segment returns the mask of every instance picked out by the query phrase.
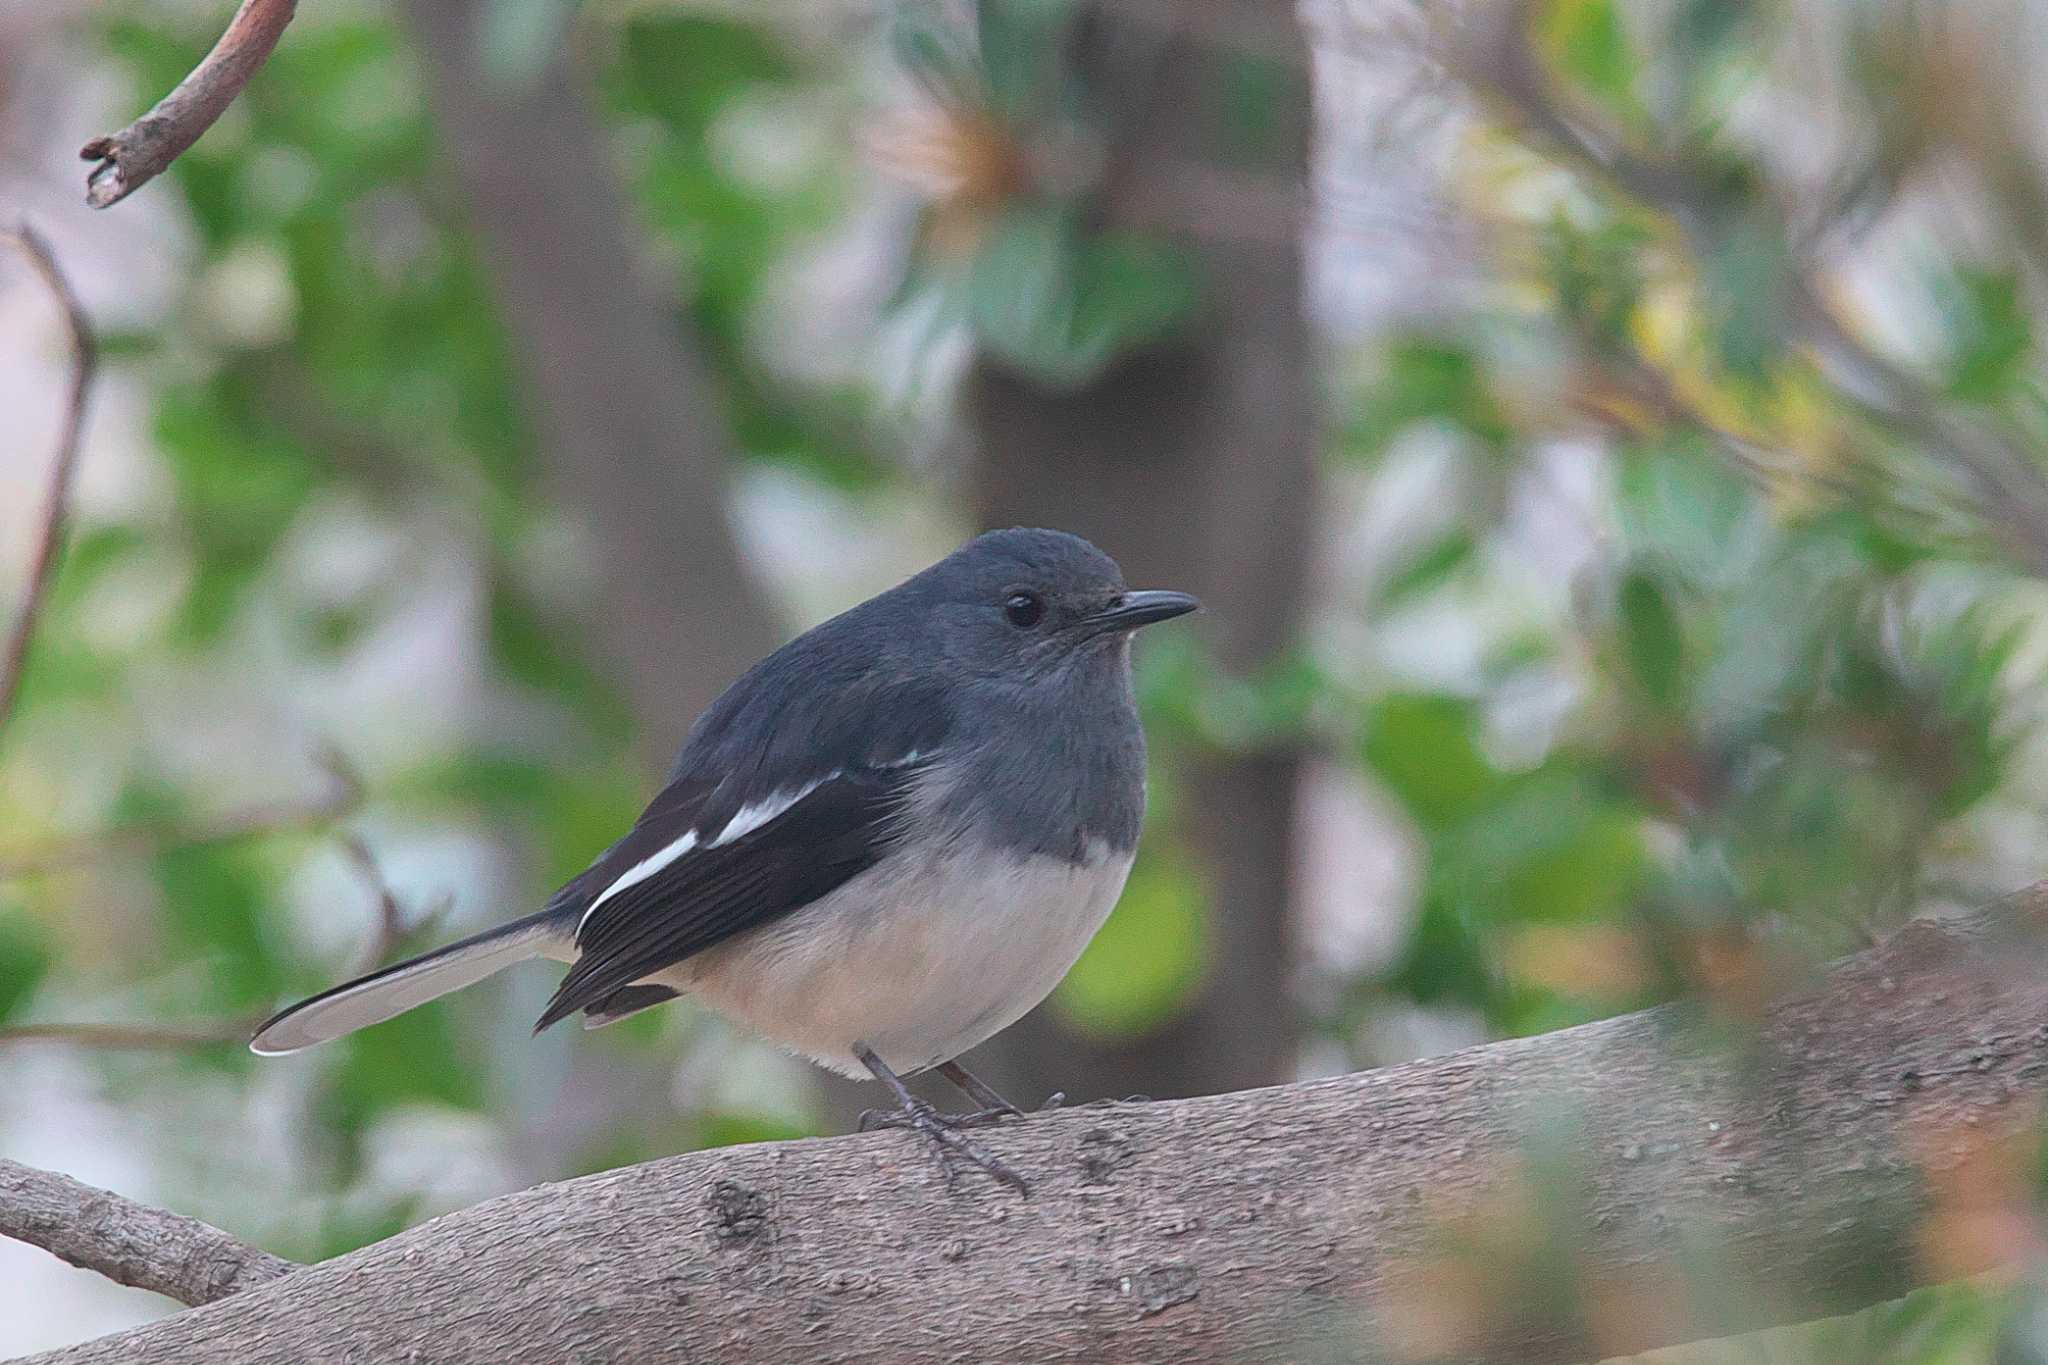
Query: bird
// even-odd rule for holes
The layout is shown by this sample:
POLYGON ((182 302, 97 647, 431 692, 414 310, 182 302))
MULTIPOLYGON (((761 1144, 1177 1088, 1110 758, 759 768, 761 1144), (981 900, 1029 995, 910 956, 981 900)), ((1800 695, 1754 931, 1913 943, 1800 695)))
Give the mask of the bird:
POLYGON ((531 914, 336 986, 279 1012, 259 1027, 249 1046, 260 1055, 284 1055, 369 1027, 531 958, 569 964, 534 1032, 578 1014, 594 1028, 685 995, 827 1070, 881 1082, 896 1106, 864 1115, 861 1126, 906 1128, 1028 1195, 1028 1181, 963 1132, 1022 1112, 961 1065, 959 1056, 1015 1022, 1050 994, 1112 911, 1133 863, 1145 808, 1146 745, 1134 694, 1130 642, 1136 630, 1198 609, 1185 592, 1128 589, 1116 561, 1081 537, 1055 530, 1015 528, 980 534, 921 572, 797 636, 744 672, 695 720, 663 785, 628 831, 531 914), (979 1107, 946 1114, 905 1087, 904 1078, 934 1069, 979 1107))

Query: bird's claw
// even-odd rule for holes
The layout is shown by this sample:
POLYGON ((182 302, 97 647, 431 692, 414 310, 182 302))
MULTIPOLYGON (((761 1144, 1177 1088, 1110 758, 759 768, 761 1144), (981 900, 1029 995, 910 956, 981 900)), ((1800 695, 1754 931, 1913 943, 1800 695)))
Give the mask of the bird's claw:
POLYGON ((959 1156, 1028 1197, 1030 1185, 1008 1164, 960 1134, 959 1129, 990 1124, 1018 1114, 1014 1107, 981 1110, 963 1114, 943 1114, 923 1100, 913 1100, 911 1104, 898 1110, 869 1110, 862 1113, 857 1126, 864 1132, 890 1128, 915 1130, 934 1145, 950 1187, 953 1177, 952 1157, 959 1156))
MULTIPOLYGON (((1034 1111, 1028 1112, 1008 1103, 962 1112, 932 1111, 933 1118, 950 1128, 959 1129, 992 1126, 1006 1119, 1030 1117, 1030 1113, 1046 1113, 1061 1109, 1065 1100, 1064 1092, 1054 1092, 1034 1111)), ((915 1126, 903 1110, 867 1109, 858 1118, 858 1130, 863 1132, 886 1128, 903 1128, 915 1126)))

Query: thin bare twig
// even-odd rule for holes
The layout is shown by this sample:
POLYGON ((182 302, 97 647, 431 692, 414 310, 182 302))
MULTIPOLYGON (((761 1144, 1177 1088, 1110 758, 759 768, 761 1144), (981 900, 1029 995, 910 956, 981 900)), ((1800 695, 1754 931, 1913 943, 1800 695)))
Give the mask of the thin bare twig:
POLYGON ((200 1306, 292 1273, 298 1265, 251 1246, 201 1220, 142 1204, 61 1175, 0 1158, 0 1235, 38 1247, 75 1266, 98 1273, 119 1283, 163 1294, 188 1306, 200 1306))
MULTIPOLYGON (((1839 319, 1807 260, 1800 259, 1785 281, 1790 327, 1813 349, 1846 401, 1913 436, 1934 457, 1959 475, 1975 495, 1977 510, 2029 572, 2048 577, 2048 485, 2031 459, 1999 434, 1954 416, 1921 381, 1878 354, 1839 319)), ((1645 205, 1672 217, 1699 246, 1711 250, 1725 214, 1711 192, 1717 177, 1682 154, 1642 154, 1585 116, 1568 110, 1530 43, 1534 0, 1517 0, 1478 20, 1463 44, 1455 44, 1447 65, 1470 88, 1562 158, 1645 205)))
POLYGON ((50 1042, 104 1050, 157 1051, 245 1043, 262 1021, 259 1015, 179 1024, 26 1023, 0 1027, 0 1046, 25 1042, 50 1042))
POLYGON ((322 747, 317 759, 332 780, 329 790, 294 802, 252 806, 198 824, 175 821, 145 821, 56 841, 42 847, 0 857, 0 882, 50 874, 121 857, 136 857, 174 849, 200 848, 262 836, 323 828, 355 811, 365 798, 361 778, 338 750, 322 747))
POLYGON ((409 935, 423 929, 446 913, 449 905, 445 899, 411 922, 394 890, 390 886, 367 843, 357 835, 349 834, 342 839, 343 850, 358 869, 377 899, 378 922, 371 938, 366 942, 353 975, 366 974, 383 965, 409 935))
POLYGON ((120 131, 93 139, 81 149, 80 158, 98 163, 87 175, 87 203, 98 210, 112 206, 165 170, 219 118, 266 61, 296 11, 296 0, 244 0, 219 40, 194 70, 149 111, 120 131))
POLYGON ((50 586, 68 523, 70 494, 79 457, 87 397, 96 366, 96 339, 84 310, 45 240, 24 221, 0 236, 26 258, 58 304, 69 335, 73 359, 69 390, 23 600, 0 655, 0 732, 4 730, 16 700, 30 648, 50 586))
MULTIPOLYGON (((0 1027, 0 1048, 13 1043, 46 1042, 105 1050, 178 1050, 246 1042, 265 1017, 254 1015, 171 1023, 32 1022, 0 1027)), ((377 922, 350 975, 363 975, 382 965, 410 935, 428 926, 447 911, 445 902, 416 917, 408 915, 396 892, 391 888, 368 845, 358 835, 348 834, 341 839, 342 848, 371 888, 377 900, 377 922)))

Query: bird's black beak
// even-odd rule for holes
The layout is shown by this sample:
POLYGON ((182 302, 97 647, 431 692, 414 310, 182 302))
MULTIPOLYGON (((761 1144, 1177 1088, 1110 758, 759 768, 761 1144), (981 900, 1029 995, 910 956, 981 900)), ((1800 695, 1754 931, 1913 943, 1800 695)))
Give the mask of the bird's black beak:
POLYGON ((1199 601, 1188 594, 1161 590, 1124 592, 1104 608, 1086 618, 1085 623, 1091 633, 1123 632, 1177 617, 1199 609, 1199 601))

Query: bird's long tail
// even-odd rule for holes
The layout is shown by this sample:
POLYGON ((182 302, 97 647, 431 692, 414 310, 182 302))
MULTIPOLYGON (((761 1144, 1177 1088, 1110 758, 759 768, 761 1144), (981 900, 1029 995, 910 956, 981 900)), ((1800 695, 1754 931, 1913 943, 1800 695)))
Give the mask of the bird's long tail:
POLYGON ((262 1055, 288 1054, 384 1021, 434 999, 473 984, 513 964, 548 954, 573 936, 575 918, 551 908, 347 982, 283 1010, 261 1025, 250 1042, 251 1050, 262 1055))

